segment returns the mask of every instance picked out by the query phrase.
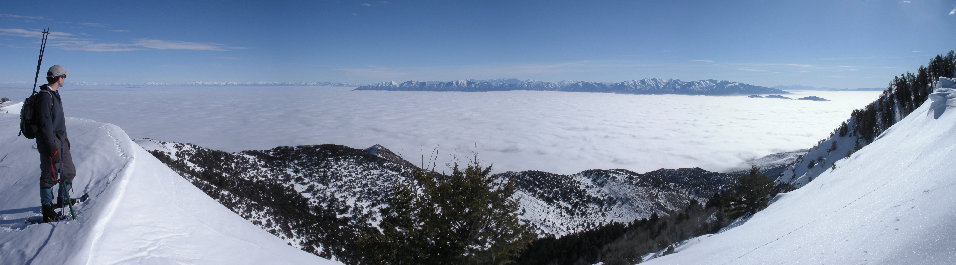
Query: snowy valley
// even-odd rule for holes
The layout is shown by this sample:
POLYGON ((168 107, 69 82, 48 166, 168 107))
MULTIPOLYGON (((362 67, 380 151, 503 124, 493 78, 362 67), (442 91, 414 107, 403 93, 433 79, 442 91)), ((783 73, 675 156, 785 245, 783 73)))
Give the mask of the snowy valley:
MULTIPOLYGON (((356 237, 367 229, 376 229, 382 218, 380 212, 397 183, 408 183, 411 172, 420 168, 379 145, 364 150, 334 145, 283 147, 266 150, 229 153, 188 144, 163 142, 149 139, 136 141, 178 173, 238 214, 296 246, 316 254, 326 256, 344 256, 355 255, 350 243, 339 239, 356 237)), ((724 190, 734 181, 734 175, 695 169, 663 169, 641 174, 626 170, 592 170, 570 175, 534 171, 497 173, 496 178, 514 181, 518 189, 513 198, 521 203, 521 220, 530 225, 538 237, 551 236, 559 237, 613 223, 628 223, 657 214, 663 216, 683 209, 693 202, 704 203, 717 192, 724 190)))

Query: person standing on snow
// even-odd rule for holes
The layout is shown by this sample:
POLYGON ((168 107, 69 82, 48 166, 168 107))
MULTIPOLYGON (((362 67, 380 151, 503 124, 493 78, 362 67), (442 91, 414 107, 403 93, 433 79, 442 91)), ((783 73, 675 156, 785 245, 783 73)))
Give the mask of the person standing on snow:
POLYGON ((41 159, 41 175, 40 179, 41 197, 41 210, 43 217, 43 222, 57 221, 61 217, 54 211, 52 187, 59 183, 57 206, 61 207, 64 203, 66 193, 71 189, 71 185, 76 173, 70 150, 70 144, 65 125, 65 116, 63 111, 61 98, 58 90, 64 86, 65 79, 69 74, 61 65, 54 65, 47 72, 47 84, 41 86, 36 105, 38 131, 36 139, 37 148, 41 159))

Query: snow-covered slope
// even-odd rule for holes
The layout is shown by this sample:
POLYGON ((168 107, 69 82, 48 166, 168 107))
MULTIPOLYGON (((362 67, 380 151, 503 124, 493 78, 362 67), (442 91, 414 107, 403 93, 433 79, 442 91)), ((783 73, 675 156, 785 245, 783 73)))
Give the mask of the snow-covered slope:
POLYGON ((827 171, 802 188, 781 196, 768 208, 756 214, 744 224, 719 234, 692 239, 677 248, 677 253, 652 260, 650 264, 925 264, 956 264, 956 193, 956 167, 952 161, 956 156, 956 94, 952 79, 941 80, 929 101, 879 136, 874 142, 847 158, 836 162, 835 169, 827 171))
POLYGON ((117 126, 79 119, 67 119, 67 125, 73 145, 73 155, 77 170, 73 194, 89 194, 92 198, 77 207, 77 220, 48 224, 24 225, 27 217, 39 215, 39 158, 33 141, 17 136, 19 120, 19 105, 8 105, 0 110, 0 236, 0 263, 5 264, 337 264, 291 247, 281 240, 236 215, 176 174, 136 144, 117 126))

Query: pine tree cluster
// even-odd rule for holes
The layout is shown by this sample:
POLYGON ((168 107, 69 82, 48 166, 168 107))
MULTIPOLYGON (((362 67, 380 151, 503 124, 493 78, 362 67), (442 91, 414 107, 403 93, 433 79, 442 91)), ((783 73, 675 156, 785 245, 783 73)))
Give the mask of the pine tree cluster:
POLYGON ((642 255, 664 249, 678 242, 697 236, 715 232, 726 224, 720 205, 708 203, 706 207, 693 200, 689 206, 681 211, 670 213, 661 217, 655 213, 649 218, 642 219, 626 224, 614 223, 557 238, 550 236, 533 241, 517 260, 517 264, 595 264, 599 262, 610 265, 638 263, 642 261, 642 255))
POLYGON ((698 236, 715 232, 728 225, 736 218, 759 211, 768 205, 772 196, 785 187, 777 186, 756 167, 752 167, 749 173, 739 176, 737 182, 725 191, 716 193, 703 205, 695 200, 682 210, 668 213, 662 216, 654 214, 649 218, 637 220, 628 224, 614 223, 557 238, 550 236, 533 241, 517 260, 519 264, 594 264, 600 262, 607 264, 634 264, 642 261, 642 255, 665 250, 663 254, 673 253, 674 244, 698 236))
POLYGON ((753 166, 748 174, 741 176, 738 181, 727 193, 720 202, 728 216, 731 220, 748 214, 752 214, 768 206, 772 196, 776 194, 779 190, 772 180, 762 173, 758 167, 753 166))
POLYGON ((379 231, 368 231, 359 238, 358 243, 365 255, 359 264, 506 264, 512 262, 514 257, 533 237, 528 226, 518 220, 519 207, 518 200, 511 198, 515 191, 515 182, 491 176, 491 167, 482 167, 476 160, 462 171, 456 164, 452 174, 448 176, 433 171, 417 170, 413 173, 414 183, 396 184, 395 192, 388 197, 388 206, 382 210, 383 218, 379 231))
MULTIPOLYGON (((951 49, 946 55, 938 55, 930 61, 928 67, 920 66, 916 74, 908 72, 894 78, 879 99, 863 108, 855 111, 851 114, 851 120, 855 120, 854 132, 868 144, 873 141, 875 137, 906 116, 926 101, 933 89, 932 84, 941 77, 952 78, 956 69, 956 57, 951 49)), ((846 122, 839 129, 841 135, 844 135, 846 122)))

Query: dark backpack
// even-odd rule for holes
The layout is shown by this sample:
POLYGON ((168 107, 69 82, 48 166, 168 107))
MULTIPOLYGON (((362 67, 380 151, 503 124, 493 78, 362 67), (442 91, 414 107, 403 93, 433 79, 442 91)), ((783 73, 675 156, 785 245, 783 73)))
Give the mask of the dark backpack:
POLYGON ((34 91, 29 97, 24 100, 21 110, 20 115, 20 135, 22 135, 28 139, 36 139, 39 128, 38 130, 38 123, 39 117, 37 117, 38 113, 36 107, 40 93, 51 93, 46 90, 42 90, 39 92, 34 91))

